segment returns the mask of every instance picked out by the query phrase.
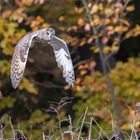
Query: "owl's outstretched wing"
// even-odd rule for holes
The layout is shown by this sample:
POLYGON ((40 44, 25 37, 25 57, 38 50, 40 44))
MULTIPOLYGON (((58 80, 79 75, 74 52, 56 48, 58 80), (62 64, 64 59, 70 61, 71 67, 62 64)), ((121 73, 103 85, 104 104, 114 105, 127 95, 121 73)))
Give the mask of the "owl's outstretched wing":
POLYGON ((56 60, 58 67, 62 69, 63 71, 63 76, 68 84, 70 85, 68 86, 74 86, 75 80, 74 72, 73 67, 72 61, 71 58, 69 51, 65 42, 59 38, 55 36, 54 37, 51 41, 48 42, 53 48, 56 60))
POLYGON ((31 33, 27 35, 22 38, 17 44, 15 48, 12 60, 11 67, 11 75, 10 75, 13 88, 16 88, 21 80, 22 79, 26 64, 28 56, 28 53, 31 46, 33 42, 33 38, 37 35, 31 33))

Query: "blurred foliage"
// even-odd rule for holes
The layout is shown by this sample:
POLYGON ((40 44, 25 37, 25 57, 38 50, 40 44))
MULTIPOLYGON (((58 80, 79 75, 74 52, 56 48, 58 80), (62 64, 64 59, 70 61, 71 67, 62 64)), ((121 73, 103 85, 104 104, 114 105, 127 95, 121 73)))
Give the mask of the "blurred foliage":
MULTIPOLYGON (((113 1, 109 0, 105 1, 95 1, 87 0, 88 5, 92 19, 91 26, 85 14, 85 8, 81 0, 60 0, 59 2, 56 0, 19 0, 4 1, 0 0, 1 5, 0 6, 0 85, 2 93, 4 96, 2 100, 0 100, 0 115, 2 116, 6 113, 10 114, 14 127, 20 128, 29 139, 30 136, 33 140, 38 139, 42 136, 42 132, 55 131, 55 127, 48 127, 48 125, 55 126, 59 125, 58 118, 56 118, 56 114, 44 111, 49 108, 49 101, 58 102, 63 96, 73 96, 75 98, 72 104, 65 107, 60 111, 60 116, 62 120, 69 114, 73 117, 72 120, 75 123, 88 105, 89 109, 89 118, 93 115, 97 117, 104 128, 106 128, 107 124, 101 120, 107 120, 111 124, 110 114, 106 113, 108 109, 112 111, 111 102, 111 98, 106 81, 102 72, 101 60, 99 58, 99 47, 96 43, 97 38, 101 44, 102 49, 108 61, 111 65, 110 73, 109 74, 113 82, 117 100, 119 110, 121 111, 122 120, 126 120, 129 112, 126 108, 132 105, 140 100, 140 73, 139 75, 140 67, 139 56, 135 55, 140 53, 139 45, 140 25, 139 21, 140 16, 136 22, 130 19, 135 15, 139 15, 137 5, 140 5, 137 1, 133 0, 113 1), (29 32, 37 30, 41 28, 51 27, 49 26, 56 28, 56 34, 65 40, 69 47, 74 65, 76 77, 76 86, 72 90, 70 87, 66 86, 61 72, 56 65, 51 48, 47 46, 35 46, 34 49, 31 49, 24 77, 18 89, 14 90, 11 86, 9 75, 12 56, 15 46, 22 37, 29 32), (132 54, 130 59, 123 54, 126 54, 125 50, 127 48, 127 54, 132 54), (96 34, 93 34, 92 27, 96 30, 96 34), (118 62, 116 61, 121 57, 121 53, 123 59, 118 62), (115 52, 118 55, 114 56, 115 52), (124 59, 128 61, 123 62, 124 59)), ((63 126, 67 126, 65 122, 63 126)), ((124 123, 121 124, 123 127, 124 123)))
MULTIPOLYGON (((140 57, 136 58, 132 58, 128 59, 128 62, 117 62, 115 69, 113 69, 110 73, 110 75, 114 84, 115 90, 116 96, 117 94, 117 99, 119 102, 119 110, 121 110, 122 114, 126 110, 127 106, 133 104, 133 102, 139 102, 140 98, 140 93, 139 89, 140 83, 140 77, 139 73, 140 69, 140 64, 139 59, 140 57)), ((96 73, 92 75, 88 75, 84 77, 84 78, 81 82, 79 88, 75 88, 77 89, 76 96, 79 97, 80 97, 79 104, 75 104, 74 107, 75 110, 76 108, 76 114, 79 115, 83 112, 86 107, 88 106, 92 115, 95 112, 99 113, 99 114, 105 110, 110 109, 110 106, 111 98, 109 94, 108 87, 104 78, 103 74, 99 72, 96 72, 96 73), (80 107, 82 103, 83 107, 83 108, 80 107)))

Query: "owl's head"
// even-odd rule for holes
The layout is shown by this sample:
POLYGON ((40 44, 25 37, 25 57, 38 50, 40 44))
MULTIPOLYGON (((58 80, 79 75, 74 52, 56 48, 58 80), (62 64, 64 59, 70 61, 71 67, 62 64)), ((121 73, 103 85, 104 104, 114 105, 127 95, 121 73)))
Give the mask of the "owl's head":
POLYGON ((49 41, 53 39, 55 34, 55 30, 52 28, 46 28, 45 31, 45 38, 48 42, 49 41))

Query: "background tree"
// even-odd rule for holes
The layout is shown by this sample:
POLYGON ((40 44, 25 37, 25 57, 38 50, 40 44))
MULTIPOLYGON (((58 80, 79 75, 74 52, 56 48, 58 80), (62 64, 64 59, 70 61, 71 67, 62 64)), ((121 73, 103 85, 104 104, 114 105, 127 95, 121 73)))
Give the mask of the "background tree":
MULTIPOLYGON (((83 112, 88 105, 89 110, 88 119, 94 115, 103 128, 110 125, 110 116, 107 112, 107 108, 113 112, 116 110, 115 104, 111 107, 112 100, 110 95, 116 95, 117 104, 122 116, 120 126, 126 129, 125 122, 128 115, 127 105, 132 106, 135 102, 139 101, 139 84, 140 80, 139 71, 139 36, 140 32, 139 19, 139 8, 140 2, 135 0, 131 1, 127 0, 102 1, 80 0, 59 0, 59 4, 57 0, 19 0, 4 1, 0 0, 0 5, 0 85, 3 97, 0 101, 0 115, 2 116, 6 113, 10 114, 15 128, 19 125, 28 138, 32 133, 32 139, 41 137, 43 132, 48 131, 45 124, 51 124, 53 125, 58 123, 54 114, 43 111, 49 108, 50 101, 58 101, 65 96, 71 96, 75 97, 71 105, 70 103, 60 111, 60 117, 64 120, 67 115, 71 115, 74 123, 83 112), (51 27, 50 26, 56 29, 57 34, 66 41, 69 47, 75 68, 76 80, 76 87, 70 90, 62 78, 62 73, 57 67, 56 63, 53 56, 53 52, 49 46, 37 46, 30 51, 27 67, 24 78, 18 89, 14 91, 11 85, 9 76, 10 68, 10 63, 15 45, 20 38, 29 32, 37 30, 41 28, 51 27), (109 122, 109 124, 105 123, 103 120, 109 122)), ((87 135, 87 129, 85 125, 84 134, 87 135)), ((67 126, 67 123, 62 123, 62 126, 67 126)), ((51 133, 54 129, 50 129, 51 133)))

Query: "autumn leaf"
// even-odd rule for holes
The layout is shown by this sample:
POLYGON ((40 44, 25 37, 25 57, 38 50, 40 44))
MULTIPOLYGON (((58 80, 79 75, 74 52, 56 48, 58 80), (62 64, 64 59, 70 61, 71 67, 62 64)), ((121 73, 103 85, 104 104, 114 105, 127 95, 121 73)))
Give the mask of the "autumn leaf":
POLYGON ((44 20, 41 16, 37 16, 36 19, 36 20, 38 23, 42 23, 44 20))
POLYGON ((103 37, 102 40, 102 41, 105 45, 109 40, 109 38, 107 37, 103 37))
POLYGON ((79 45, 81 46, 79 47, 81 47, 87 43, 86 39, 85 38, 83 39, 82 40, 79 45))
POLYGON ((81 76, 85 75, 87 72, 86 70, 81 70, 80 73, 81 76))
POLYGON ((84 28, 86 32, 87 31, 90 31, 91 29, 90 24, 85 24, 84 28))
POLYGON ((80 86, 76 86, 76 91, 79 91, 77 92, 81 91, 81 87, 80 86))
POLYGON ((12 55, 14 51, 14 48, 10 46, 5 47, 3 49, 3 53, 7 55, 12 55))
POLYGON ((81 26, 85 25, 85 23, 83 19, 81 18, 79 18, 77 23, 78 23, 79 26, 81 26))
POLYGON ((78 68, 79 70, 84 68, 84 65, 80 65, 78 68))
POLYGON ((24 89, 31 93, 36 94, 37 94, 37 90, 34 86, 28 79, 24 78, 23 79, 19 87, 19 89, 22 89, 20 90, 24 89))
POLYGON ((119 47, 117 46, 112 46, 111 49, 112 52, 115 52, 119 50, 119 47))
POLYGON ((126 11, 130 12, 135 10, 135 7, 131 5, 130 7, 129 5, 126 9, 126 11))
POLYGON ((99 25, 100 23, 101 22, 99 17, 97 15, 92 22, 92 25, 95 26, 99 25))
POLYGON ((64 90, 69 90, 70 88, 70 86, 66 85, 65 87, 64 85, 64 90))
POLYGON ((80 84, 81 80, 80 76, 79 78, 78 76, 76 79, 76 84, 80 84))
POLYGON ((103 50, 105 54, 106 53, 109 53, 111 49, 110 46, 105 46, 103 50))
POLYGON ((91 49, 94 53, 98 53, 99 52, 99 48, 94 46, 94 47, 91 48, 91 49))
POLYGON ((81 8, 74 7, 75 12, 79 14, 81 14, 84 10, 85 9, 81 8))
POLYGON ((90 14, 97 13, 99 8, 97 4, 96 4, 94 5, 93 5, 91 9, 90 14))
POLYGON ((58 20, 61 22, 65 20, 65 17, 64 16, 60 16, 58 20))
POLYGON ((47 28, 51 25, 48 23, 43 23, 42 27, 45 28, 47 28))
POLYGON ((135 119, 135 117, 136 113, 135 110, 130 108, 129 114, 129 118, 132 123, 135 119))

